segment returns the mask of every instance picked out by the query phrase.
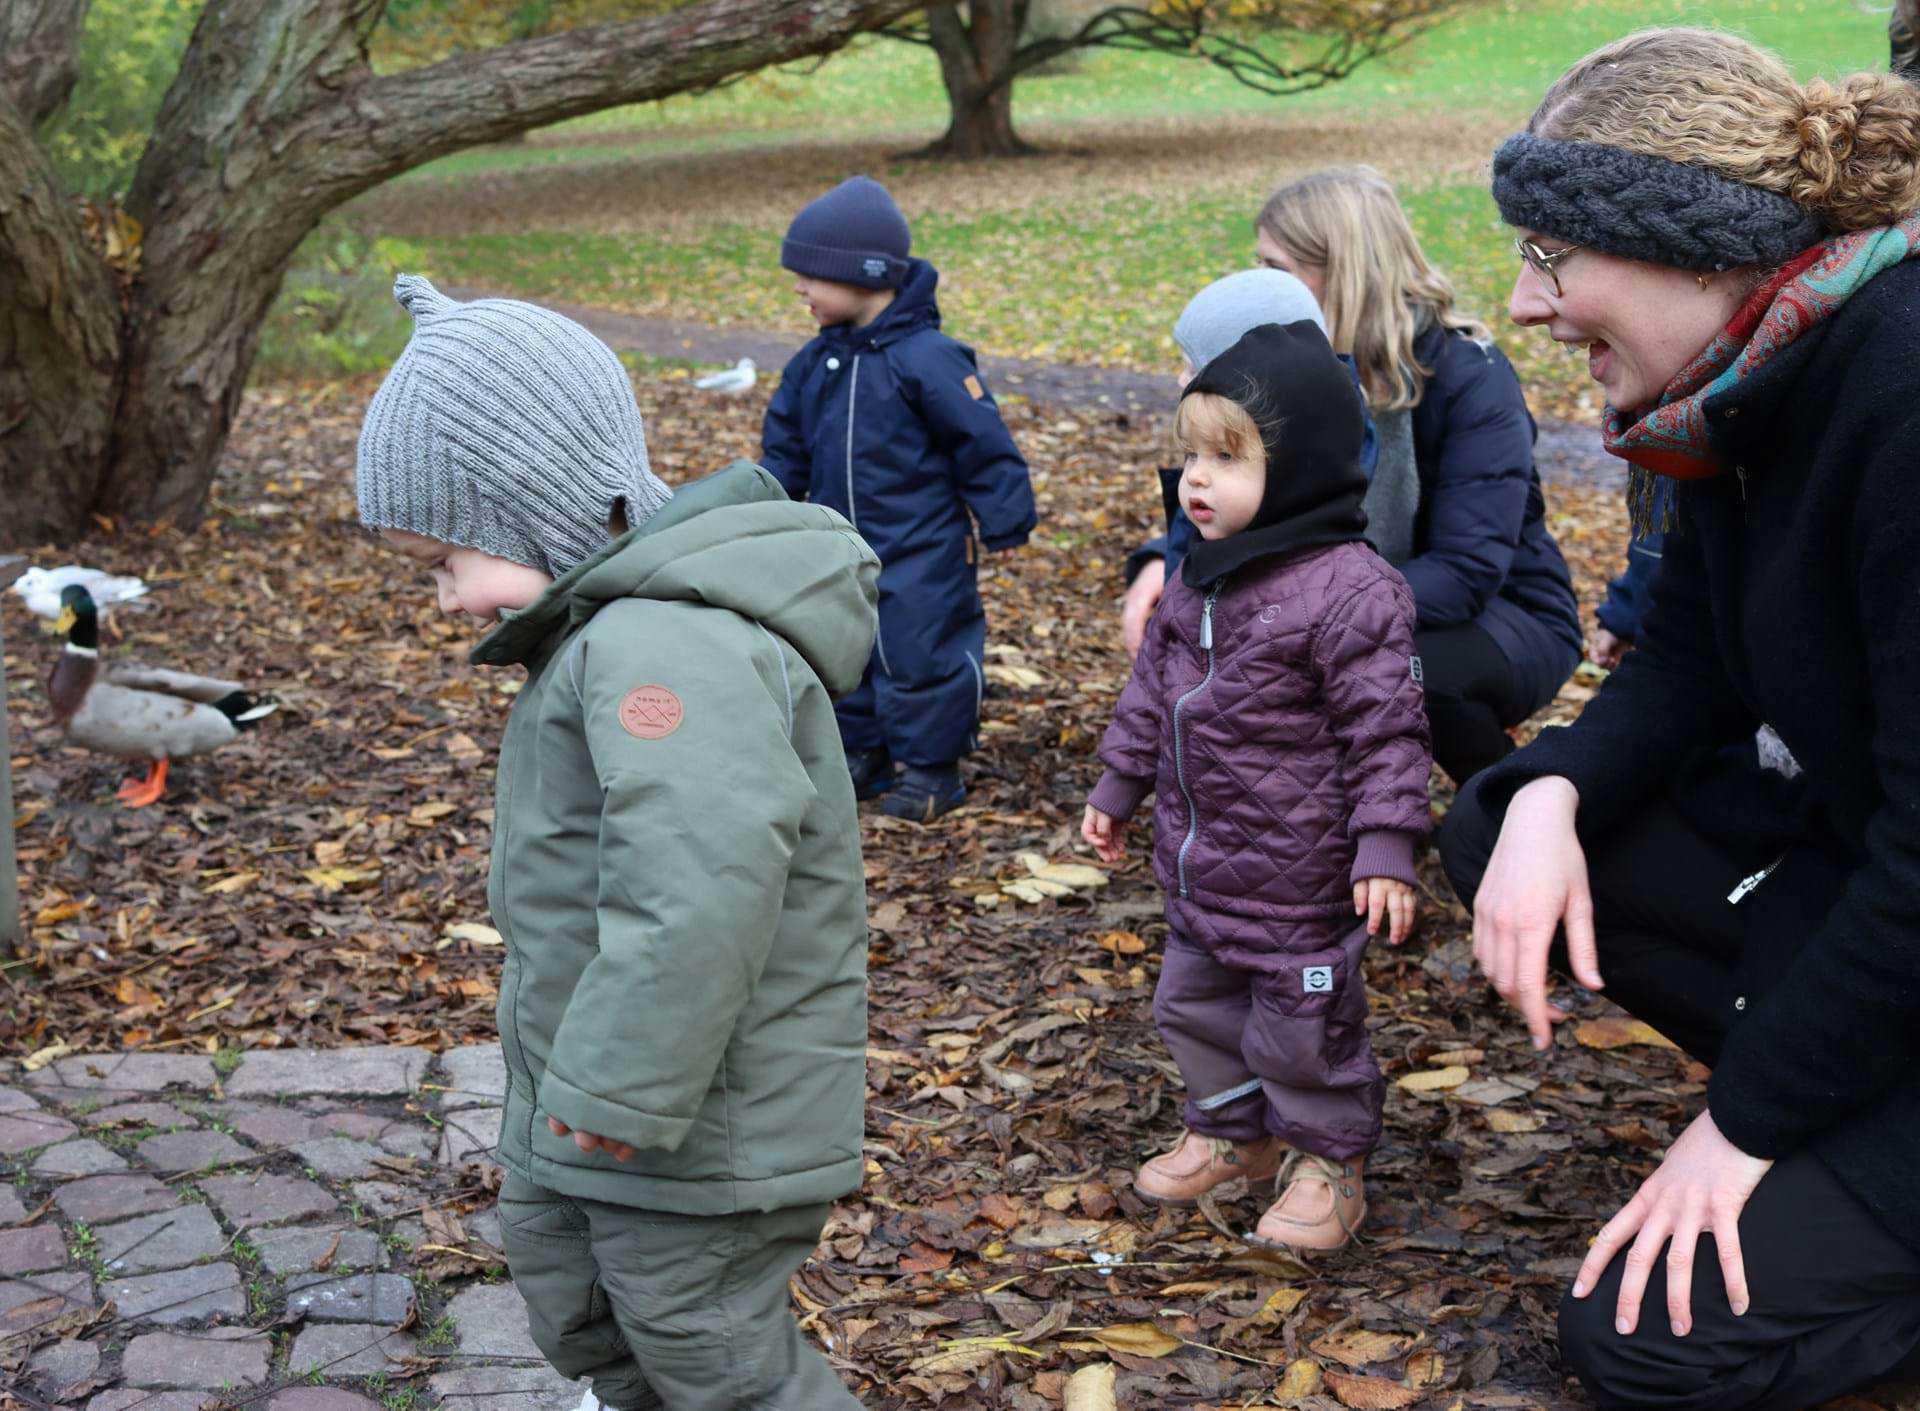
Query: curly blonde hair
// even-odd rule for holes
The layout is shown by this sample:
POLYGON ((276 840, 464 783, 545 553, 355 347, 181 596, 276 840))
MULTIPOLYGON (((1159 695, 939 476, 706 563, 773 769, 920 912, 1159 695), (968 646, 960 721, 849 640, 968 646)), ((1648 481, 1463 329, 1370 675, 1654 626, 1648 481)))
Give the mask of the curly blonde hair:
POLYGON ((1324 268, 1321 302, 1333 348, 1353 356, 1369 406, 1377 412, 1417 406, 1431 370, 1420 364, 1412 351, 1417 334, 1430 320, 1484 342, 1491 336, 1483 323, 1454 310, 1455 294, 1449 278, 1428 263, 1390 182, 1371 166, 1357 165, 1316 171, 1273 192, 1254 223, 1300 262, 1324 268))
POLYGON ((1843 232, 1886 226, 1920 209, 1920 88, 1890 73, 1861 72, 1832 83, 1818 78, 1800 86, 1780 58, 1741 37, 1708 29, 1675 27, 1640 31, 1596 49, 1551 85, 1526 127, 1534 136, 1599 144, 1688 164, 1785 196, 1823 218, 1831 230, 1843 232))

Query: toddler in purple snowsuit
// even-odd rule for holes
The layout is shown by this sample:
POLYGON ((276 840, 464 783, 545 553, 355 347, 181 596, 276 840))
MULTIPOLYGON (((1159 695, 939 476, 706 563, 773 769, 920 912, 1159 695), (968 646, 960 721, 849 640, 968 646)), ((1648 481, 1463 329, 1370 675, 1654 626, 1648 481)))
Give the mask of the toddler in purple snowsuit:
POLYGON ((1299 1248, 1339 1248, 1364 1219, 1363 1161, 1379 1140, 1384 1083, 1367 1041, 1363 949, 1385 919, 1394 944, 1410 929, 1415 897, 1414 849, 1430 830, 1428 729, 1413 635, 1415 608, 1405 581, 1364 542, 1361 402, 1317 325, 1259 326, 1200 371, 1183 393, 1175 430, 1186 457, 1179 499, 1201 536, 1163 596, 1099 754, 1108 768, 1089 799, 1083 832, 1107 861, 1121 857, 1121 826, 1148 793, 1156 793, 1154 862, 1172 929, 1154 1001, 1155 1019, 1189 1089, 1181 1146, 1143 1165, 1135 1185, 1148 1199, 1186 1203, 1229 1179, 1280 1176, 1284 1190, 1258 1224, 1255 1241, 1299 1248))

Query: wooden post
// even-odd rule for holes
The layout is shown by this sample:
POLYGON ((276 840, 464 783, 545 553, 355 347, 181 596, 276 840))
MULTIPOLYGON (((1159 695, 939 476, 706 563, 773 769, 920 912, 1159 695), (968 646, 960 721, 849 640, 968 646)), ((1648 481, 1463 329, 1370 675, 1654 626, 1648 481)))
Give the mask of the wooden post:
MULTIPOLYGON (((21 936, 18 877, 15 841, 4 653, 4 633, 0 630, 0 954, 9 954, 21 936)), ((0 556, 0 591, 4 591, 28 566, 24 558, 0 556)))

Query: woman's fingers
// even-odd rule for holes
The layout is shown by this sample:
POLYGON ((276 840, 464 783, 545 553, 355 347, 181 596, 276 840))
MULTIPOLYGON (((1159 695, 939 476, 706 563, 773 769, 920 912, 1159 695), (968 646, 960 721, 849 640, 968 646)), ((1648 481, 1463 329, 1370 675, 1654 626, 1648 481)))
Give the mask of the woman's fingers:
POLYGON ((1713 1223, 1718 1258, 1731 1310, 1737 1316, 1745 1314, 1750 1306, 1750 1296, 1746 1278, 1738 1228, 1738 1210, 1724 1210, 1715 1213, 1713 1223))
POLYGON ((549 1116, 548 1121, 549 1128, 554 1135, 565 1136, 569 1134, 571 1129, 556 1118, 549 1116))
POLYGON ((1584 1298, 1595 1287, 1615 1254, 1631 1240, 1641 1227, 1648 1204, 1642 1195, 1637 1195, 1608 1222, 1594 1239, 1576 1275, 1573 1290, 1574 1296, 1584 1298))
POLYGON ((1647 1283, 1670 1233, 1670 1225, 1657 1206, 1640 1226, 1623 1263, 1623 1274, 1619 1296, 1616 1303, 1616 1330, 1624 1335, 1632 1333, 1637 1327, 1647 1283))
POLYGON ((1570 965, 1576 979, 1590 990, 1603 989, 1604 982, 1599 971, 1592 899, 1585 868, 1581 866, 1570 880, 1564 915, 1570 965))
POLYGON ((1667 1281, 1666 1307, 1674 1336, 1685 1336, 1691 1330, 1691 1302, 1693 1266, 1704 1211, 1691 1208, 1683 1211, 1672 1232, 1665 1260, 1667 1281))

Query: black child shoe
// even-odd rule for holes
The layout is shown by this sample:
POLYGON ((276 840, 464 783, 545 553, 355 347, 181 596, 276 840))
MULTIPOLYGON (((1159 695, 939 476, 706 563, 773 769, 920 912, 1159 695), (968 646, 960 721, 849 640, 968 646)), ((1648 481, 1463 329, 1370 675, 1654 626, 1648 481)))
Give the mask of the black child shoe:
POLYGON ((896 777, 894 767, 887 750, 883 747, 870 750, 852 751, 847 754, 847 763, 855 789, 857 800, 865 801, 881 796, 893 787, 896 777))
POLYGON ((961 805, 966 797, 966 789, 960 781, 958 767, 952 766, 942 769, 905 768, 881 805, 882 811, 890 816, 917 822, 929 822, 961 805))

